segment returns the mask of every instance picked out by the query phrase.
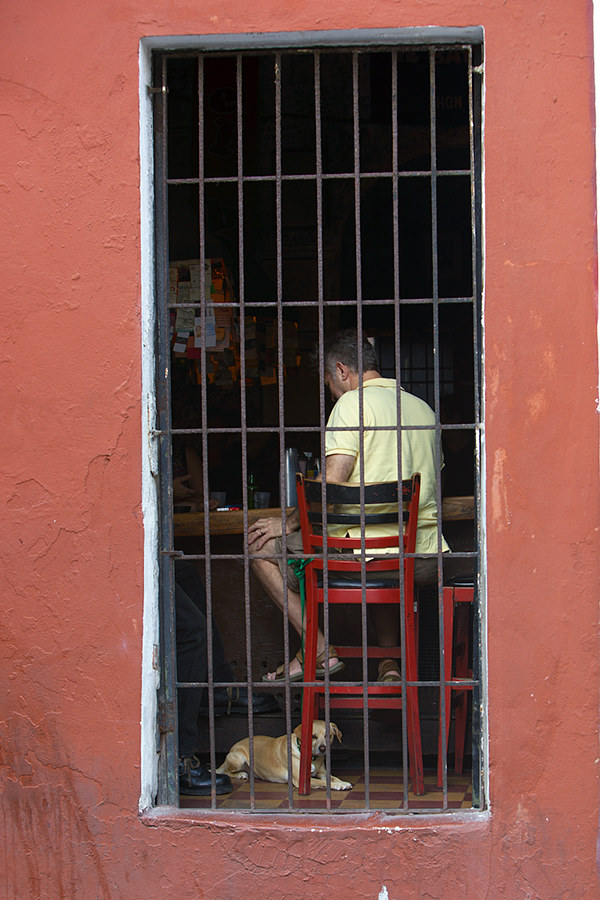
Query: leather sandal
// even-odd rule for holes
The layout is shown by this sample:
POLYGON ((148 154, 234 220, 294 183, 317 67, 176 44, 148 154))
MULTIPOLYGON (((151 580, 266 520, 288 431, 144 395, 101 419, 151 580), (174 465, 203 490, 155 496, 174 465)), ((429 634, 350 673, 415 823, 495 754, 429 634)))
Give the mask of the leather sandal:
POLYGON ((397 662, 392 659, 385 659, 379 664, 377 681, 382 684, 393 683, 397 683, 401 681, 401 674, 397 662))
MULTIPOLYGON (((274 678, 269 678, 268 675, 263 675, 261 679, 264 683, 280 683, 286 681, 285 664, 282 664, 276 669, 274 678)), ((289 676, 290 683, 301 681, 304 677, 303 673, 304 657, 301 648, 296 654, 296 658, 300 664, 301 670, 294 674, 289 676)), ((316 678, 325 678, 325 669, 324 664, 326 656, 326 651, 324 651, 316 658, 316 678)), ((341 671, 345 668, 345 664, 339 659, 338 662, 328 667, 330 675, 334 674, 341 671)), ((337 658, 337 653, 334 647, 330 645, 327 652, 327 659, 337 658)))
MULTIPOLYGON (((269 684, 285 682, 286 680, 286 669, 284 662, 275 669, 275 676, 270 679, 268 673, 262 676, 261 681, 269 684)), ((289 676, 290 683, 303 680, 303 657, 302 652, 300 649, 296 655, 296 658, 299 662, 301 667, 300 671, 289 676)))
MULTIPOLYGON (((325 678, 325 669, 324 665, 326 653, 328 659, 337 658, 337 650, 331 645, 329 645, 328 650, 323 652, 317 656, 316 663, 316 678, 325 678)), ((329 674, 331 675, 341 671, 345 668, 345 664, 340 659, 338 662, 328 667, 329 674)))

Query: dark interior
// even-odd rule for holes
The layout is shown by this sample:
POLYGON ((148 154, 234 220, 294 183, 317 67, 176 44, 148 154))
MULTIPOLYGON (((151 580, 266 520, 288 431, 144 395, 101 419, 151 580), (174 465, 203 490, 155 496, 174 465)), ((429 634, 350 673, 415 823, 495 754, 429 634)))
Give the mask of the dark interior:
MULTIPOLYGON (((279 299, 285 334, 283 399, 285 444, 319 457, 319 380, 310 358, 319 336, 319 208, 322 221, 321 245, 323 318, 325 333, 356 324, 359 309, 364 332, 374 340, 383 376, 397 376, 404 387, 439 408, 441 423, 466 426, 441 432, 445 462, 441 488, 446 496, 474 494, 475 434, 474 323, 468 72, 466 51, 437 51, 435 67, 435 126, 431 125, 429 53, 424 49, 399 53, 396 84, 392 85, 392 54, 388 51, 360 53, 358 67, 359 146, 355 159, 354 143, 352 54, 345 52, 322 53, 320 69, 322 194, 318 194, 315 176, 318 170, 313 55, 288 52, 281 56, 281 175, 298 177, 282 181, 280 210, 277 206, 276 102, 273 53, 243 56, 241 63, 242 123, 238 128, 236 56, 205 56, 201 71, 195 55, 168 59, 168 181, 169 262, 183 264, 203 257, 222 260, 233 297, 242 298, 245 323, 256 327, 256 360, 243 378, 238 367, 239 322, 232 321, 230 347, 210 352, 211 379, 202 387, 199 355, 172 355, 172 427, 234 429, 229 433, 207 435, 210 491, 227 491, 227 504, 242 505, 243 462, 276 508, 280 503, 279 389, 276 303, 279 299), (242 461, 241 418, 242 395, 245 399, 247 428, 268 427, 269 432, 247 433, 247 459, 242 461), (243 183, 243 228, 239 231, 238 173, 255 179, 243 183), (354 166, 360 168, 360 221, 356 221, 354 166), (394 334, 399 327, 402 371, 395 373, 394 334), (394 227, 393 170, 398 171, 397 232, 394 227), (394 156, 392 92, 397 91, 396 160, 394 156), (435 139, 436 193, 432 202, 432 131, 435 139), (204 176, 201 247, 199 172, 204 176), (439 393, 435 389, 434 346, 438 345, 439 393), (203 424, 201 396, 206 389, 208 418, 203 424), (203 129, 199 137, 199 90, 203 109, 203 129), (434 221, 437 233, 435 263, 432 250, 434 221), (238 129, 242 132, 242 160, 238 153, 238 129), (357 285, 357 254, 361 275, 357 285)), ((228 598, 226 610, 215 601, 215 615, 239 677, 246 678, 242 565, 221 564, 213 559, 213 591, 228 598)), ((282 623, 268 600, 253 596, 252 609, 255 649, 250 665, 254 678, 282 660, 282 623)), ((420 678, 438 678, 437 600, 424 592, 421 604, 420 678)), ((454 551, 475 550, 473 521, 450 523, 443 530, 454 551)), ((241 538, 212 538, 213 554, 242 553, 241 538)), ((436 689, 424 689, 423 717, 436 716, 436 689)), ((198 553, 198 541, 187 537, 176 544, 188 553, 198 553)), ((435 727, 428 744, 424 726, 424 751, 434 752, 435 727)))

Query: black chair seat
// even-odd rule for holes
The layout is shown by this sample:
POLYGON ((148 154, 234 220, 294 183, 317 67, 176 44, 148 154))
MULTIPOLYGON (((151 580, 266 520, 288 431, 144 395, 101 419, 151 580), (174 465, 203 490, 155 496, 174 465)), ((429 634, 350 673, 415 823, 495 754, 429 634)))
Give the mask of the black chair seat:
MULTIPOLYGON (((400 584, 400 570, 384 571, 370 571, 367 564, 366 576, 365 580, 367 588, 372 589, 382 589, 399 588, 400 584)), ((331 588, 360 589, 363 583, 361 571, 342 572, 329 570, 328 586, 331 588)), ((317 579, 318 587, 322 589, 323 581, 323 576, 322 572, 317 572, 317 579)))
POLYGON ((444 587, 467 588, 474 588, 475 584, 474 574, 464 574, 462 575, 457 575, 444 580, 444 587))

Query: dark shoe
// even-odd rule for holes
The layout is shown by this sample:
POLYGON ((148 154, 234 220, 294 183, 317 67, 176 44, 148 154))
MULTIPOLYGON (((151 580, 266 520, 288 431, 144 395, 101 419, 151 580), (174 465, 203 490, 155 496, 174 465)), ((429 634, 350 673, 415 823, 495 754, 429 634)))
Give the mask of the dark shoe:
MULTIPOLYGON (((179 764, 179 790, 181 795, 200 796, 211 796, 211 774, 207 768, 201 765, 197 756, 180 757, 179 764)), ((229 776, 224 774, 216 774, 216 794, 226 794, 232 792, 232 785, 229 776)))
MULTIPOLYGON (((248 692, 246 687, 232 687, 227 687, 226 691, 228 702, 228 712, 232 714, 244 715, 248 715, 248 692)), ((279 709, 279 705, 276 700, 274 694, 270 692, 258 693, 254 691, 252 697, 252 710, 254 715, 259 715, 279 709)))
MULTIPOLYGON (((214 716, 218 717, 230 714, 248 716, 248 693, 246 687, 236 687, 232 686, 225 688, 215 688, 214 693, 214 716)), ((273 693, 253 693, 252 704, 253 715, 259 715, 279 709, 279 705, 273 693)), ((204 717, 209 715, 208 701, 200 707, 199 714, 204 717)))

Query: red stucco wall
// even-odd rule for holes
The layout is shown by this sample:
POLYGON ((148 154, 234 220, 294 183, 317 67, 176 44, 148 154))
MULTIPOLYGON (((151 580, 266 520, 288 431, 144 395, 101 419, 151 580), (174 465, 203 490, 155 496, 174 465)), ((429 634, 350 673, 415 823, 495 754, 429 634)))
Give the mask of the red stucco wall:
POLYGON ((595 857, 598 822, 598 465, 595 231, 591 10, 588 0, 488 0, 297 2, 210 0, 201 3, 156 1, 22 3, 4 5, 0 35, 2 257, 2 580, 4 644, 1 665, 2 823, 0 827, 0 894, 7 897, 145 897, 284 898, 338 896, 376 898, 385 883, 390 898, 586 898, 599 896, 595 857), (340 823, 331 831, 263 825, 150 827, 138 817, 142 630, 141 401, 138 43, 146 35, 422 25, 484 25, 486 30, 485 188, 486 192, 486 381, 491 814, 475 823, 392 821, 389 831, 340 823))

